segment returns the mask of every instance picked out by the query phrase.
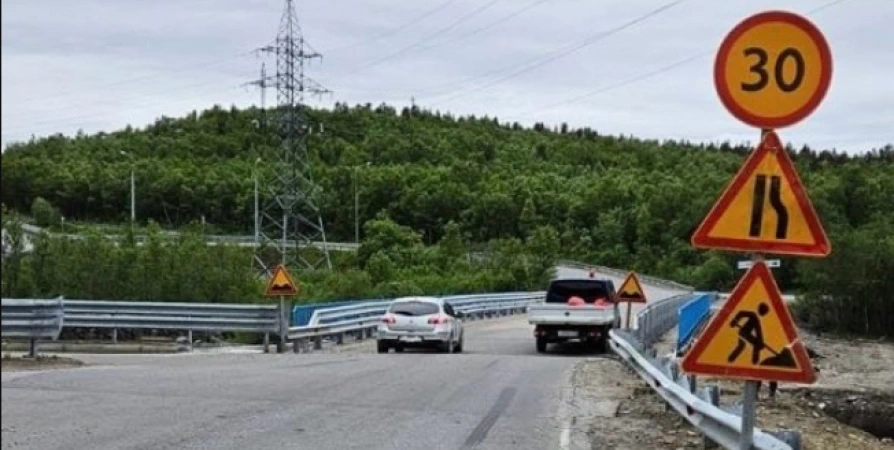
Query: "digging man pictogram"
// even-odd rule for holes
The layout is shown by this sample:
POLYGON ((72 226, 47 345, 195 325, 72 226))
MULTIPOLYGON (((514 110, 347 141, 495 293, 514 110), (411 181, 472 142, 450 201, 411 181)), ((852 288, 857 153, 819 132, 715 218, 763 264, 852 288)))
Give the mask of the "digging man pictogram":
POLYGON ((738 328, 739 339, 736 346, 729 355, 727 361, 732 364, 750 344, 752 352, 751 357, 751 365, 786 367, 797 368, 796 364, 789 349, 785 348, 778 352, 769 347, 765 342, 761 326, 761 318, 767 315, 771 311, 767 303, 761 302, 758 306, 757 312, 744 310, 739 312, 730 323, 731 328, 738 328), (760 353, 765 349, 774 355, 760 362, 760 353))

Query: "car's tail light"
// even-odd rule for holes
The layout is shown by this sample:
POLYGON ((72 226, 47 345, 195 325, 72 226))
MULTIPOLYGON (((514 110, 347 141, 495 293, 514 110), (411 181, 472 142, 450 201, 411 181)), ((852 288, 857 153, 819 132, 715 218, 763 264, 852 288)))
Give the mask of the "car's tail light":
POLYGON ((428 319, 428 324, 435 324, 433 325, 445 324, 448 322, 448 318, 444 316, 436 316, 428 319))
POLYGON ((389 324, 394 324, 396 323, 396 319, 394 316, 390 315, 386 315, 381 319, 382 323, 389 324))

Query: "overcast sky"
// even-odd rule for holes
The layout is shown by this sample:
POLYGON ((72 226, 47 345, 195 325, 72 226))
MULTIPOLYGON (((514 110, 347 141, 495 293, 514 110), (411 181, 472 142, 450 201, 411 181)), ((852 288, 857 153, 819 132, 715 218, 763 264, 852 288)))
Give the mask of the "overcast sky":
MULTIPOLYGON (((308 74, 334 92, 310 104, 329 107, 335 102, 408 105, 413 97, 417 105, 460 114, 488 115, 529 124, 539 121, 592 127, 603 133, 705 141, 755 141, 757 131, 737 121, 722 107, 712 84, 713 55, 726 32, 746 16, 767 9, 785 9, 808 15, 829 40, 835 64, 831 89, 817 111, 802 122, 779 132, 782 139, 797 145, 862 152, 894 142, 894 0, 682 0, 301 0, 295 4, 307 41, 325 57, 309 66, 308 74), (618 31, 611 31, 669 4, 655 14, 618 31)), ((250 51, 274 40, 283 6, 283 0, 2 0, 2 146, 11 142, 54 133, 111 131, 128 125, 142 126, 162 115, 177 116, 215 104, 244 106, 260 103, 259 90, 240 85, 257 77, 262 60, 250 51)), ((276 99, 268 90, 268 102, 276 99)))

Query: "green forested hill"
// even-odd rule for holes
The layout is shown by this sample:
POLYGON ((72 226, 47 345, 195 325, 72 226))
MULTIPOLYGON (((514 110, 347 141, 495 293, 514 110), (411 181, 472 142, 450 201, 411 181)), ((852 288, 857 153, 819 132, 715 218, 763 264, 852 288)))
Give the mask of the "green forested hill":
MULTIPOLYGON (((424 245, 441 240, 448 223, 455 221, 464 240, 474 247, 494 240, 525 239, 535 230, 553 229, 559 238, 558 256, 624 267, 689 282, 706 289, 730 289, 738 276, 733 266, 737 255, 695 251, 688 243, 691 234, 750 148, 729 145, 709 146, 601 135, 593 129, 527 129, 492 118, 460 118, 419 110, 337 105, 333 110, 309 110, 313 131, 308 142, 315 178, 322 188, 319 198, 329 241, 352 241, 354 232, 353 190, 356 179, 362 224, 381 214, 420 233, 424 245)), ((2 158, 2 202, 9 208, 28 212, 37 196, 47 199, 69 219, 99 222, 123 221, 127 219, 130 160, 119 152, 133 154, 137 177, 137 208, 140 221, 153 220, 166 227, 179 227, 203 217, 211 224, 225 231, 250 234, 252 223, 252 172, 259 156, 258 170, 272 171, 276 141, 260 110, 213 109, 178 119, 164 118, 147 127, 89 136, 45 138, 8 147, 2 158)), ((787 259, 776 275, 783 288, 807 293, 825 281, 835 287, 859 282, 834 275, 846 267, 854 274, 853 257, 866 257, 860 288, 878 292, 894 276, 894 146, 852 158, 843 153, 792 149, 799 172, 833 242, 833 257, 817 262, 787 259)), ((893 286, 886 296, 887 317, 894 317, 893 286)))

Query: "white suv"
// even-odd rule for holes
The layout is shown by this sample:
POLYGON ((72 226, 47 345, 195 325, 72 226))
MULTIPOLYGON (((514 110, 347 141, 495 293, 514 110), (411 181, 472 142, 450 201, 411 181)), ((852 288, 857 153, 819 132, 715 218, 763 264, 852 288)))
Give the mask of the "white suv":
POLYGON ((462 323, 451 305, 441 299, 430 297, 407 297, 394 300, 379 323, 377 333, 377 348, 379 353, 387 353, 392 347, 397 352, 401 352, 406 347, 434 347, 446 353, 462 352, 464 332, 462 323))

